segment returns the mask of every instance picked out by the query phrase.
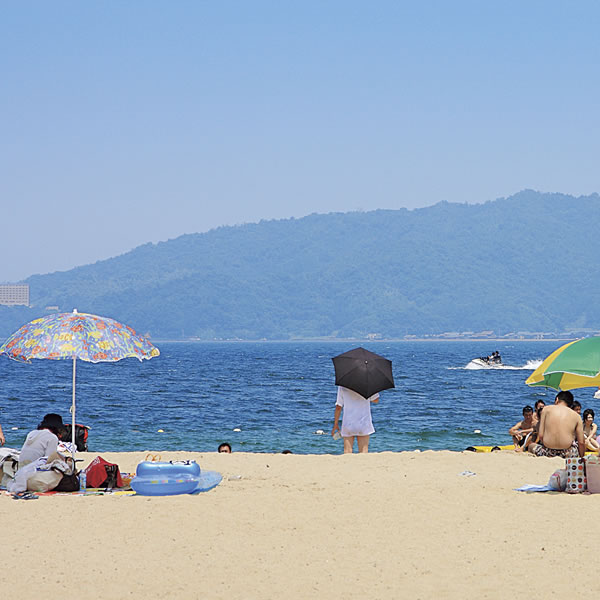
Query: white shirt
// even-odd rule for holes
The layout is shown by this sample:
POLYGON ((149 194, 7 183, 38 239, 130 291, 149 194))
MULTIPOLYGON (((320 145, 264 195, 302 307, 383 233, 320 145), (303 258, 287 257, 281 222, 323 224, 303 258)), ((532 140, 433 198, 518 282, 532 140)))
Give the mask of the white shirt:
POLYGON ((33 462, 42 457, 46 457, 57 451, 58 441, 58 437, 49 430, 44 429, 32 431, 28 434, 19 456, 19 464, 22 465, 33 462))
POLYGON ((343 410, 341 433, 343 437, 368 435, 373 434, 375 430, 372 423, 370 405, 371 402, 379 398, 379 394, 375 394, 367 399, 356 392, 345 387, 339 386, 337 396, 336 405, 341 406, 343 410))

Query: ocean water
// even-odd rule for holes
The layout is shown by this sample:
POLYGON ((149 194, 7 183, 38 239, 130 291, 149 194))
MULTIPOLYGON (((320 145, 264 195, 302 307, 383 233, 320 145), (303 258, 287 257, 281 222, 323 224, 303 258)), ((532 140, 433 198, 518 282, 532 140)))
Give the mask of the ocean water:
MULTIPOLYGON (((219 442, 228 441, 235 451, 278 452, 288 449, 295 453, 332 454, 342 453, 342 443, 330 437, 336 394, 332 357, 359 345, 345 342, 183 343, 157 343, 162 356, 142 363, 130 358, 116 363, 77 363, 77 422, 91 426, 88 443, 91 452, 147 450, 216 451, 219 442)), ((431 342, 369 342, 361 345, 392 360, 396 388, 382 392, 379 404, 371 406, 376 432, 370 440, 370 451, 392 451, 438 449, 462 450, 469 445, 510 444, 507 429, 520 419, 522 407, 541 398, 552 403, 555 391, 525 386, 524 381, 538 364, 562 342, 431 342), (473 368, 470 359, 499 350, 506 366, 499 368, 473 368)), ((0 419, 9 447, 19 448, 29 430, 34 429, 46 412, 57 412, 69 423, 72 383, 71 361, 36 360, 24 365, 0 356, 0 419)), ((575 390, 575 397, 586 407, 596 408, 592 389, 575 390)))

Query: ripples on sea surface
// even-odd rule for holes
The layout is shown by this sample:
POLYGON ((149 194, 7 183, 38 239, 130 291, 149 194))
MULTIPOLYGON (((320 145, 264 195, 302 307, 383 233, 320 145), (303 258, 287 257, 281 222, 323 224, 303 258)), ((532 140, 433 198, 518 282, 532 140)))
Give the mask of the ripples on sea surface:
MULTIPOLYGON (((130 358, 116 363, 77 363, 77 422, 90 425, 89 444, 91 452, 147 450, 215 451, 221 441, 230 441, 234 451, 314 453, 342 453, 342 443, 330 437, 336 394, 331 358, 360 344, 351 342, 177 343, 157 343, 162 356, 142 363, 130 358)), ((361 345, 392 360, 396 388, 382 393, 380 403, 371 407, 376 433, 371 437, 370 451, 445 449, 461 450, 470 445, 510 444, 507 429, 520 419, 523 406, 541 398, 552 403, 555 391, 525 386, 524 381, 541 360, 563 343, 543 341, 535 342, 368 342, 361 345), (475 370, 468 365, 471 358, 489 354, 498 349, 507 368, 475 370)), ((35 428, 45 413, 57 412, 70 422, 72 368, 69 361, 34 360, 29 366, 0 357, 0 419, 9 447, 20 448, 28 431, 35 428)), ((596 408, 592 388, 574 391, 584 408, 596 408)))

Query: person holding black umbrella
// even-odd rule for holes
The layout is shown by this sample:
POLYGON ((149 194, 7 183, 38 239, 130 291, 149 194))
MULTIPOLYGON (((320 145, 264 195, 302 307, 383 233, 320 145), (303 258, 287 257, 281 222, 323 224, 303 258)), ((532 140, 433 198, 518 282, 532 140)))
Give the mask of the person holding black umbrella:
POLYGON ((372 421, 370 405, 379 401, 378 392, 367 399, 356 392, 339 385, 337 395, 332 432, 333 437, 339 429, 339 418, 343 410, 341 432, 344 442, 344 453, 352 453, 356 437, 359 453, 368 453, 370 435, 375 431, 372 421))
POLYGON ((333 361, 338 389, 332 432, 332 436, 336 439, 336 433, 340 431, 344 441, 344 453, 352 453, 356 437, 359 453, 368 453, 369 441, 370 436, 375 430, 372 422, 370 405, 379 401, 379 391, 394 387, 391 361, 360 347, 334 357, 333 361), (339 418, 343 411, 341 431, 339 425, 339 418))

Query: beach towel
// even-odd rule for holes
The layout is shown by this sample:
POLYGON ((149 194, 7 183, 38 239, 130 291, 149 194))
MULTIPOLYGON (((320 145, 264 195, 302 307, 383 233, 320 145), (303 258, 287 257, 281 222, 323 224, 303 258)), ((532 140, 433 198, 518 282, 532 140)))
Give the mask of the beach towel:
POLYGON ((515 491, 528 492, 541 492, 558 491, 547 485, 537 485, 527 484, 519 488, 515 488, 515 491))

